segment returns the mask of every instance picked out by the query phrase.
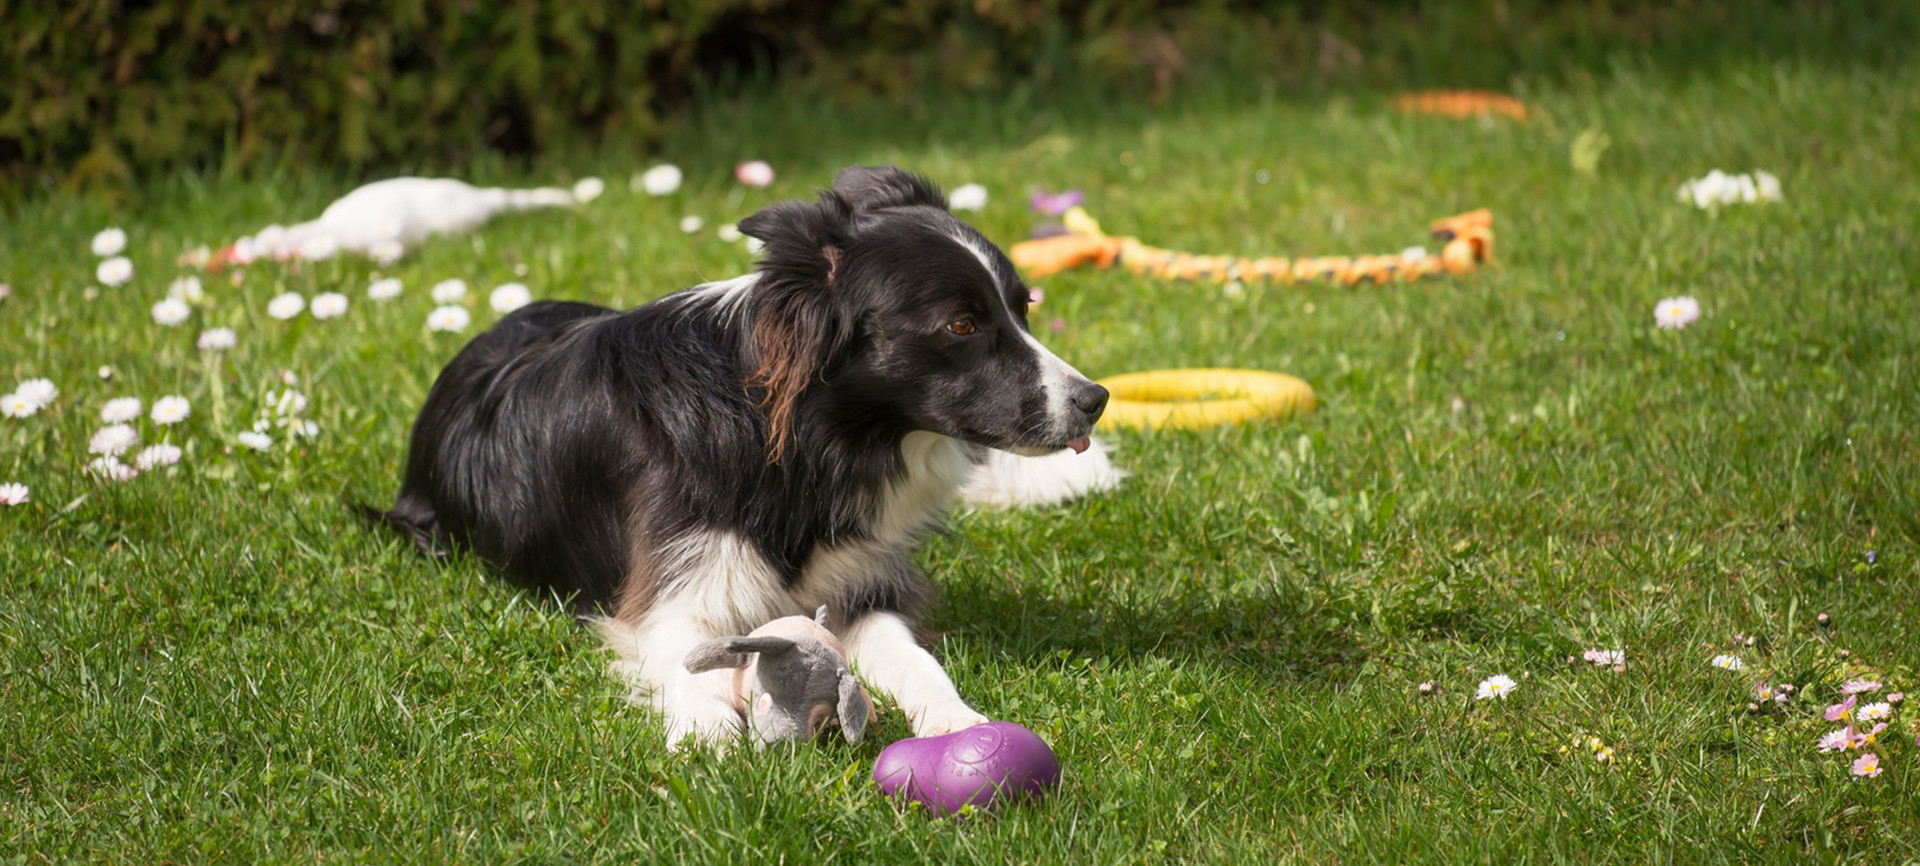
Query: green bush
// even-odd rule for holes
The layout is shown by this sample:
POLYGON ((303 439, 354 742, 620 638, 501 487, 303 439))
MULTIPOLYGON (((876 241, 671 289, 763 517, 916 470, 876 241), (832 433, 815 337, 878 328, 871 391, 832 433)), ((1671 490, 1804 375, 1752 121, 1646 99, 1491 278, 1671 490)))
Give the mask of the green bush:
POLYGON ((686 46, 744 0, 511 0, 404 0, 336 3, 191 0, 151 4, 82 0, 76 4, 31 3, 11 10, 0 1, 6 36, 4 102, 0 112, 0 160, 9 174, 66 168, 70 182, 124 176, 150 167, 227 161, 359 165, 401 159, 412 161, 459 160, 486 148, 531 153, 582 131, 645 134, 657 123, 652 107, 655 82, 692 56, 686 46))

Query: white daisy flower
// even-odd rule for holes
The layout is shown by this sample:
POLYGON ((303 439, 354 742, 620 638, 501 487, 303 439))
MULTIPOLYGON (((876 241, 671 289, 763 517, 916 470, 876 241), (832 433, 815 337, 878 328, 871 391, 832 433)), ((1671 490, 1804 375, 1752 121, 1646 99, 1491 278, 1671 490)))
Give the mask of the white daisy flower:
POLYGON ((1477 685, 1475 700, 1500 699, 1504 700, 1507 696, 1516 686, 1515 681, 1504 675, 1496 675, 1483 680, 1477 685))
POLYGON ((10 393, 0 397, 0 413, 13 418, 25 418, 34 414, 40 409, 41 405, 17 393, 10 393))
POLYGON ((310 261, 321 261, 329 259, 336 255, 341 247, 338 240, 330 235, 322 234, 310 237, 300 242, 293 252, 297 257, 310 261))
POLYGON ((104 479, 119 482, 127 481, 137 476, 138 471, 133 467, 122 464, 115 456, 103 456, 90 461, 87 465, 88 471, 104 479))
POLYGON ((1664 299, 1656 304, 1654 312, 1657 326, 1664 329, 1682 329, 1701 317, 1701 308, 1696 299, 1687 296, 1664 299))
POLYGON ((732 223, 728 223, 720 226, 716 229, 716 235, 722 241, 728 243, 733 243, 739 241, 743 235, 739 230, 736 224, 732 223))
POLYGON ((257 451, 266 451, 273 445, 272 437, 263 432, 253 431, 244 431, 236 435, 237 441, 244 446, 257 451))
POLYGON ((1754 171, 1754 176, 1757 187, 1757 196, 1759 201, 1779 201, 1782 197, 1780 180, 1774 175, 1765 171, 1754 171))
POLYGON ((284 419, 298 415, 304 412, 308 406, 308 401, 302 393, 288 388, 288 390, 276 392, 269 392, 267 399, 273 410, 284 419))
POLYGON ((267 306, 267 312, 270 317, 281 321, 289 320, 299 315, 306 308, 306 302, 303 296, 296 292, 287 292, 276 296, 270 300, 267 306))
POLYGON ((389 300, 397 297, 402 293, 403 283, 398 278, 385 278, 373 282, 367 290, 367 294, 370 299, 380 301, 389 300))
POLYGON ((21 381, 15 389, 15 394, 32 401, 39 407, 43 407, 53 402, 59 395, 58 388, 49 380, 45 378, 35 378, 21 381))
POLYGON ((1861 706, 1856 712, 1856 718, 1861 721, 1874 721, 1887 718, 1891 713, 1891 705, 1887 702, 1877 702, 1861 706))
POLYGON ((251 239, 254 256, 276 257, 291 251, 285 228, 276 224, 264 228, 251 239))
POLYGON ((91 249, 94 255, 102 257, 115 256, 124 250, 127 242, 127 235, 123 230, 117 227, 110 227, 99 232, 92 238, 91 249))
POLYGON ((494 289, 490 295, 490 305, 496 312, 509 313, 530 303, 532 299, 530 291, 525 285, 515 282, 504 284, 494 289))
POLYGON ((190 303, 200 303, 204 298, 204 289, 201 281, 198 277, 189 275, 175 280, 168 287, 168 298, 181 300, 190 303))
POLYGON ((204 331, 198 336, 197 345, 201 351, 220 351, 234 348, 237 344, 237 338, 235 332, 230 328, 221 327, 204 331))
POLYGON ((599 177, 586 177, 575 183, 572 188, 572 194, 576 202, 584 204, 593 201, 602 195, 605 190, 605 184, 599 177))
POLYGON ((456 306, 441 306, 432 311, 428 317, 427 324, 430 330, 440 332, 460 332, 465 330, 470 323, 470 315, 466 309, 456 306))
POLYGON ((1744 668, 1744 663, 1737 655, 1721 654, 1712 658, 1710 662, 1714 667, 1732 671, 1737 671, 1744 668))
POLYGON ((289 425, 289 432, 293 437, 311 439, 317 437, 320 433, 320 429, 316 422, 309 420, 296 420, 289 425))
POLYGON ((1402 251, 1399 255, 1400 259, 1410 264, 1416 264, 1425 261, 1429 256, 1428 250, 1422 246, 1410 246, 1402 251))
POLYGON ((258 258, 262 251, 257 241, 250 237, 241 237, 229 249, 229 256, 231 260, 240 265, 250 264, 258 258))
POLYGON ((343 294, 335 292, 328 292, 316 296, 312 301, 309 309, 312 316, 316 319, 322 320, 334 318, 343 315, 347 312, 349 303, 347 297, 343 294))
POLYGON ((141 450, 135 457, 135 466, 142 471, 149 471, 155 468, 174 465, 180 461, 183 453, 179 446, 168 443, 159 443, 141 450))
POLYGON ((467 292, 467 285, 463 279, 449 279, 436 284, 430 291, 430 296, 435 303, 442 304, 451 304, 464 298, 467 292))
POLYGON ((153 319, 157 324, 167 327, 178 326, 187 320, 191 313, 191 307, 186 301, 178 298, 169 297, 154 304, 151 308, 150 312, 153 319))
POLYGON ((689 215, 682 218, 679 223, 679 227, 682 232, 688 234, 694 234, 699 232, 704 226, 704 221, 700 216, 694 215, 689 215))
POLYGON ((757 160, 738 163, 735 169, 736 179, 743 184, 756 187, 767 187, 775 180, 775 173, 773 169, 767 162, 757 160))
POLYGON ((968 183, 953 190, 949 195, 949 206, 950 210, 963 211, 979 210, 985 207, 989 199, 989 193, 985 187, 976 183, 968 183))
POLYGON ((652 196, 663 196, 673 193, 682 185, 683 173, 677 166, 670 164, 659 164, 650 168, 638 177, 638 189, 652 196))
POLYGON ((142 403, 138 397, 125 397, 108 400, 103 406, 100 413, 103 423, 114 424, 126 422, 136 419, 141 415, 142 403))
POLYGON ((99 430, 90 438, 89 453, 112 456, 120 454, 137 444, 138 436, 134 428, 127 423, 112 424, 99 430))
POLYGON ((130 260, 122 255, 104 260, 96 267, 96 279, 103 284, 110 286, 119 286, 130 280, 134 273, 134 267, 130 260))
POLYGON ((391 265, 403 258, 405 253, 405 248, 403 243, 397 239, 390 238, 374 242, 367 248, 367 255, 374 261, 383 266, 391 265))
POLYGON ((1842 728, 1828 732, 1817 741, 1817 747, 1820 752, 1832 752, 1848 748, 1851 741, 1848 729, 1842 728))
POLYGON ((26 485, 19 483, 0 484, 0 505, 10 506, 18 506, 29 502, 29 489, 26 485))
POLYGON ((154 402, 149 415, 156 424, 169 425, 185 420, 190 414, 190 405, 188 400, 182 396, 173 395, 160 398, 154 402))

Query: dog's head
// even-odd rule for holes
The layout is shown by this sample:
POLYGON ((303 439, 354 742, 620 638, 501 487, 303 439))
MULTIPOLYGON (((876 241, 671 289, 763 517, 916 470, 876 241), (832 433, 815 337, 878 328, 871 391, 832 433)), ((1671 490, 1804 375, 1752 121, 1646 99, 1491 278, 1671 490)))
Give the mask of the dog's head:
POLYGON ((815 202, 784 201, 741 221, 740 230, 766 244, 759 277, 751 291, 752 339, 757 368, 750 379, 772 426, 771 457, 784 452, 798 409, 809 394, 829 392, 837 402, 892 417, 913 428, 1027 455, 1085 449, 1092 426, 1104 410, 1108 394, 1037 342, 1028 327, 1029 290, 1002 251, 948 211, 940 190, 923 178, 891 166, 845 168, 815 202))

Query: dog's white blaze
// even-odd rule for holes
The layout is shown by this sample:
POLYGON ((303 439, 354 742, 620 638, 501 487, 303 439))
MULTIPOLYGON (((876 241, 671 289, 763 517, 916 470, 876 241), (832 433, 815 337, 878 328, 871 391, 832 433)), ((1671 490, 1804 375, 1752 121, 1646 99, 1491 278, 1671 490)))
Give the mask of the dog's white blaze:
MULTIPOLYGON (((1072 429, 1078 417, 1077 407, 1071 404, 1071 381, 1086 378, 1042 344, 1027 331, 1022 331, 1021 336, 1038 357, 1040 369, 1040 384, 1047 398, 1048 415, 1055 434, 1060 434, 1072 429)), ((951 236, 981 263, 996 289, 994 295, 1012 321, 1014 315, 1006 299, 1006 288, 1002 283, 992 254, 971 239, 959 234, 951 236)), ((1021 448, 1014 451, 1029 457, 1054 453, 1050 450, 1021 448)))
POLYGON ((868 528, 877 542, 899 550, 938 520, 973 469, 965 446, 951 437, 924 431, 913 431, 905 436, 900 447, 905 469, 904 476, 882 493, 868 528))

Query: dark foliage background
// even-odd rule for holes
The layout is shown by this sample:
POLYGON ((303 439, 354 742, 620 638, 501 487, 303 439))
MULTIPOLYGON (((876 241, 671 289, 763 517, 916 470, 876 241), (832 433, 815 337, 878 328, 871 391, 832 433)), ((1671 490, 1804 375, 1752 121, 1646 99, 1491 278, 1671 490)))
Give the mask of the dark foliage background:
MULTIPOLYGON (((1516 69, 1577 68, 1605 62, 1601 46, 1634 45, 1696 61, 1729 51, 1794 52, 1802 35, 1766 27, 1775 6, 1748 2, 1399 2, 1169 3, 1156 0, 973 0, 959 3, 821 2, 770 0, 280 0, 0 2, 0 175, 32 188, 119 184, 161 167, 424 167, 462 163, 484 153, 529 157, 613 141, 641 150, 698 98, 776 79, 851 96, 909 100, 940 92, 1092 86, 1121 99, 1167 102, 1198 81, 1216 88, 1311 90, 1345 82, 1503 87, 1516 69), (1737 22, 1750 38, 1731 46, 1714 37, 1737 22)), ((1813 4, 1815 16, 1875 47, 1875 16, 1853 15, 1841 4, 1813 4)))

